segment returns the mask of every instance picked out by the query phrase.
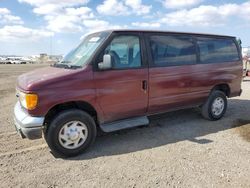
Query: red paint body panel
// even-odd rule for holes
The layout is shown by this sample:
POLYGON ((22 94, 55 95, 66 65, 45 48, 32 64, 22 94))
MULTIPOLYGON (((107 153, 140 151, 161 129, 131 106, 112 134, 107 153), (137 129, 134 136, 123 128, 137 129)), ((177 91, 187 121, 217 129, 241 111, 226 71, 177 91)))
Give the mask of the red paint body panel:
POLYGON ((189 107, 200 105, 205 101, 213 87, 219 84, 228 84, 231 90, 231 97, 239 95, 241 87, 242 71, 242 67, 240 62, 234 62, 230 63, 210 64, 202 64, 179 66, 144 69, 107 71, 93 72, 91 64, 83 69, 76 70, 72 70, 50 67, 37 70, 20 76, 18 80, 18 88, 23 91, 37 93, 39 97, 39 100, 37 108, 28 112, 34 116, 45 116, 50 109, 58 104, 75 101, 83 101, 87 102, 93 106, 97 112, 98 116, 99 122, 110 122, 116 120, 144 115, 159 113, 189 107), (148 80, 148 90, 146 93, 142 88, 142 80, 148 80))
POLYGON ((50 109, 56 105, 68 102, 77 101, 83 101, 87 102, 94 107, 100 117, 102 117, 102 112, 96 103, 95 80, 94 82, 93 75, 92 67, 93 66, 89 65, 82 69, 72 70, 74 69, 67 69, 51 67, 44 68, 33 71, 23 75, 18 78, 18 83, 17 87, 21 90, 30 93, 34 93, 38 94, 39 101, 38 102, 38 106, 33 110, 28 111, 30 115, 37 116, 45 116, 50 109))
POLYGON ((103 121, 107 122, 114 120, 144 115, 147 111, 148 99, 148 93, 143 90, 142 85, 143 80, 148 80, 148 68, 144 69, 124 70, 115 70, 96 72, 94 74, 94 78, 96 82, 97 102, 101 108, 104 113, 104 117, 103 121))
POLYGON ((153 68, 149 69, 149 107, 148 114, 169 111, 176 109, 199 105, 204 103, 210 92, 213 87, 220 84, 229 84, 231 91, 232 96, 237 96, 241 88, 242 71, 242 67, 240 62, 234 62, 230 63, 226 63, 210 64, 200 64, 180 66, 165 67, 153 68))
MULTIPOLYGON (((196 106, 202 104, 206 99, 213 88, 219 84, 227 84, 230 89, 230 97, 236 96, 240 95, 241 90, 242 72, 242 61, 207 64, 199 64, 179 66, 161 67, 153 67, 147 68, 147 64, 150 64, 146 49, 144 49, 142 58, 144 68, 121 70, 116 70, 96 71, 92 64, 88 64, 86 67, 79 69, 69 69, 50 67, 40 69, 21 75, 18 79, 17 88, 25 92, 38 94, 38 106, 33 110, 27 112, 33 116, 45 116, 54 106, 68 102, 81 101, 89 103, 97 112, 99 123, 110 122, 127 118, 164 112, 183 108, 196 106), (143 81, 147 81, 147 90, 143 89, 143 81)), ((91 62, 94 64, 99 62, 91 62)))
POLYGON ((60 87, 60 82, 64 80, 66 80, 77 72, 79 72, 79 70, 66 69, 53 67, 44 67, 46 68, 42 68, 31 71, 20 76, 19 75, 18 82, 18 88, 27 91, 31 90, 34 91, 38 90, 45 86, 54 87, 60 87), (52 83, 55 82, 55 85, 52 83))

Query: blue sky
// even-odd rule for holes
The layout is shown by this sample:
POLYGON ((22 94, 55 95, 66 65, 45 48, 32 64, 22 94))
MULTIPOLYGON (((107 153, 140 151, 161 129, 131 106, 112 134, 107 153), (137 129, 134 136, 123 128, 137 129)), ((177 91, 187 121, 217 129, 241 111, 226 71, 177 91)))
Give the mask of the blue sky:
POLYGON ((240 0, 236 1, 214 0, 151 0, 0 0, 0 54, 32 55, 41 53, 56 54, 65 54, 79 43, 81 36, 87 33, 100 30, 116 28, 139 29, 165 30, 210 33, 232 35, 241 38, 244 46, 250 46, 250 1, 246 1, 240 0))

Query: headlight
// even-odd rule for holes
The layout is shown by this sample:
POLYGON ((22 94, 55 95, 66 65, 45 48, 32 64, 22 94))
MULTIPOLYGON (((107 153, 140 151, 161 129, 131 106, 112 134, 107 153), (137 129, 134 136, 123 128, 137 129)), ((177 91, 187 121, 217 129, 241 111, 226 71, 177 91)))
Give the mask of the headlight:
POLYGON ((19 100, 22 106, 27 109, 30 110, 32 110, 36 108, 38 101, 38 96, 35 94, 28 94, 21 92, 18 93, 19 97, 19 100))

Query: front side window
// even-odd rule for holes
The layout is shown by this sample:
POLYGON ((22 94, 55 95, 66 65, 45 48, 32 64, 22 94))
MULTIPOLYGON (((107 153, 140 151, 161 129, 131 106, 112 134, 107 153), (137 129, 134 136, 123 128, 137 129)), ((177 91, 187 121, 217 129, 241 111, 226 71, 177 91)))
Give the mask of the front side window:
POLYGON ((160 36, 151 36, 150 39, 150 46, 154 65, 157 66, 173 66, 184 65, 195 64, 196 62, 196 51, 195 46, 192 41, 191 37, 180 36, 162 35, 160 36))
POLYGON ((122 36, 119 36, 115 37, 107 47, 103 53, 111 55, 112 61, 112 68, 115 69, 119 69, 132 68, 141 67, 141 57, 140 48, 139 37, 135 36, 131 36, 126 35, 122 36))
POLYGON ((233 40, 229 39, 225 39, 205 38, 198 38, 198 40, 197 41, 200 53, 200 62, 203 63, 214 63, 231 61, 235 61, 239 60, 239 58, 237 48, 233 40))

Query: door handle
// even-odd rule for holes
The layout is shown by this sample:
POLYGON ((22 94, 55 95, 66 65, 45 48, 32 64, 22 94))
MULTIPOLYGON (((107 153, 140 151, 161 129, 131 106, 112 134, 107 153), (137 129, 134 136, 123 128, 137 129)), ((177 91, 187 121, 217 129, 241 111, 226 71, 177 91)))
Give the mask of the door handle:
POLYGON ((146 93, 148 87, 147 80, 143 80, 142 83, 142 88, 145 93, 146 93))

